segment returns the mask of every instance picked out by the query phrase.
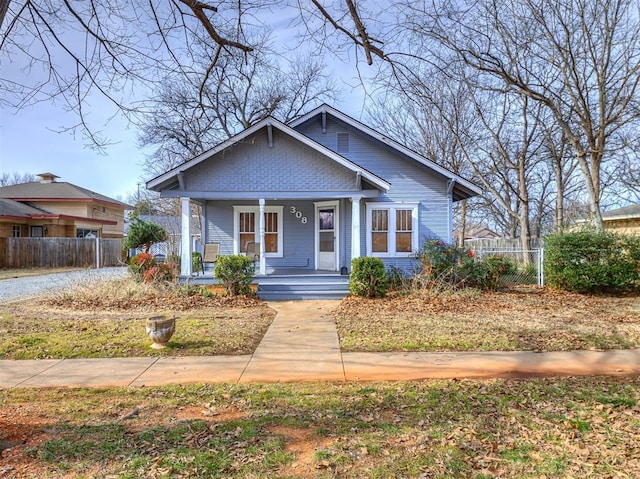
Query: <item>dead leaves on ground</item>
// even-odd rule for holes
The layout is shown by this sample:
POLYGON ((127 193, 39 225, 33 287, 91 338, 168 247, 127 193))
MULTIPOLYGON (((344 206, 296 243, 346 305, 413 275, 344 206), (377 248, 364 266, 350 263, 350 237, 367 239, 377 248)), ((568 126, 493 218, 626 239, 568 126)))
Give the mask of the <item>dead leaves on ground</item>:
POLYGON ((379 299, 352 297, 346 298, 335 312, 340 337, 346 350, 362 351, 425 350, 450 351, 485 350, 532 350, 539 351, 589 349, 621 349, 640 346, 640 296, 624 296, 620 297, 580 295, 541 288, 530 288, 518 290, 470 294, 465 292, 439 295, 417 294, 379 299))

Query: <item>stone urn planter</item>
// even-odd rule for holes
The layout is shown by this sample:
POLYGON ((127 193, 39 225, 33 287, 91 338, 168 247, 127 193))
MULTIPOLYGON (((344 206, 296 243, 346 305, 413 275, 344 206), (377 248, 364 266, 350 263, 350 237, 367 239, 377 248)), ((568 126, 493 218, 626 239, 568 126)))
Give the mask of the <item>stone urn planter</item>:
POLYGON ((175 325, 177 317, 157 316, 147 318, 146 325, 146 333, 153 342, 151 347, 155 349, 161 349, 165 347, 175 331, 175 325))

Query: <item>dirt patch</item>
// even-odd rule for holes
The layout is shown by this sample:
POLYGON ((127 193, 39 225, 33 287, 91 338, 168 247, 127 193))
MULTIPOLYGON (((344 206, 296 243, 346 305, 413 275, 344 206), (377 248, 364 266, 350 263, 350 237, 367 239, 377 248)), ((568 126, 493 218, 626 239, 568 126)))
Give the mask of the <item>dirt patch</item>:
POLYGON ((317 469, 325 467, 322 462, 316 460, 316 455, 317 451, 323 448, 329 447, 333 441, 329 438, 320 436, 308 429, 296 428, 281 426, 269 427, 267 431, 284 437, 286 445, 285 451, 291 453, 295 456, 294 462, 280 471, 283 476, 302 477, 313 477, 317 474, 317 469))

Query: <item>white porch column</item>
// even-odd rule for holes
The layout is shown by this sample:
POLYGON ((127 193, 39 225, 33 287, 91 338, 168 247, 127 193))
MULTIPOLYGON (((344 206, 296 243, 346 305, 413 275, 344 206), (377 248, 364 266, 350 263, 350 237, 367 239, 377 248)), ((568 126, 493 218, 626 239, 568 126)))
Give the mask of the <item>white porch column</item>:
POLYGON ((266 275, 265 243, 265 222, 264 217, 265 203, 265 199, 261 198, 259 201, 259 229, 260 247, 259 270, 259 275, 266 275))
POLYGON ((353 259, 361 256, 360 248, 361 240, 360 210, 360 197, 352 197, 351 200, 352 205, 351 220, 352 224, 351 247, 351 259, 353 259))
POLYGON ((191 251, 191 226, 190 203, 190 199, 185 197, 180 197, 181 205, 181 276, 191 276, 192 272, 191 251))

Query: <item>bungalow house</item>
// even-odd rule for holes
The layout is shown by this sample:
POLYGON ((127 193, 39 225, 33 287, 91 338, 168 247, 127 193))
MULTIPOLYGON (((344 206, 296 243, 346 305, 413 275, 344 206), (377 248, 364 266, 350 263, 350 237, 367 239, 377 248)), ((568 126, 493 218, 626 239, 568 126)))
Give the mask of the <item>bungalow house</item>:
POLYGON ((133 208, 124 203, 67 182, 56 181, 59 177, 50 173, 41 173, 38 181, 0 187, 0 237, 88 237, 123 238, 124 211, 133 208))
POLYGON ((191 202, 202 206, 202 243, 218 243, 221 255, 258 252, 257 271, 259 276, 271 275, 285 269, 311 273, 321 271, 337 274, 348 271, 352 259, 363 255, 381 257, 388 267, 414 268, 416 252, 426 237, 438 237, 450 243, 452 228, 452 203, 480 194, 481 190, 475 185, 328 105, 323 105, 286 125, 270 116, 213 148, 149 181, 146 188, 160 193, 163 198, 180 198, 182 210, 181 276, 192 274, 190 256, 191 202))

